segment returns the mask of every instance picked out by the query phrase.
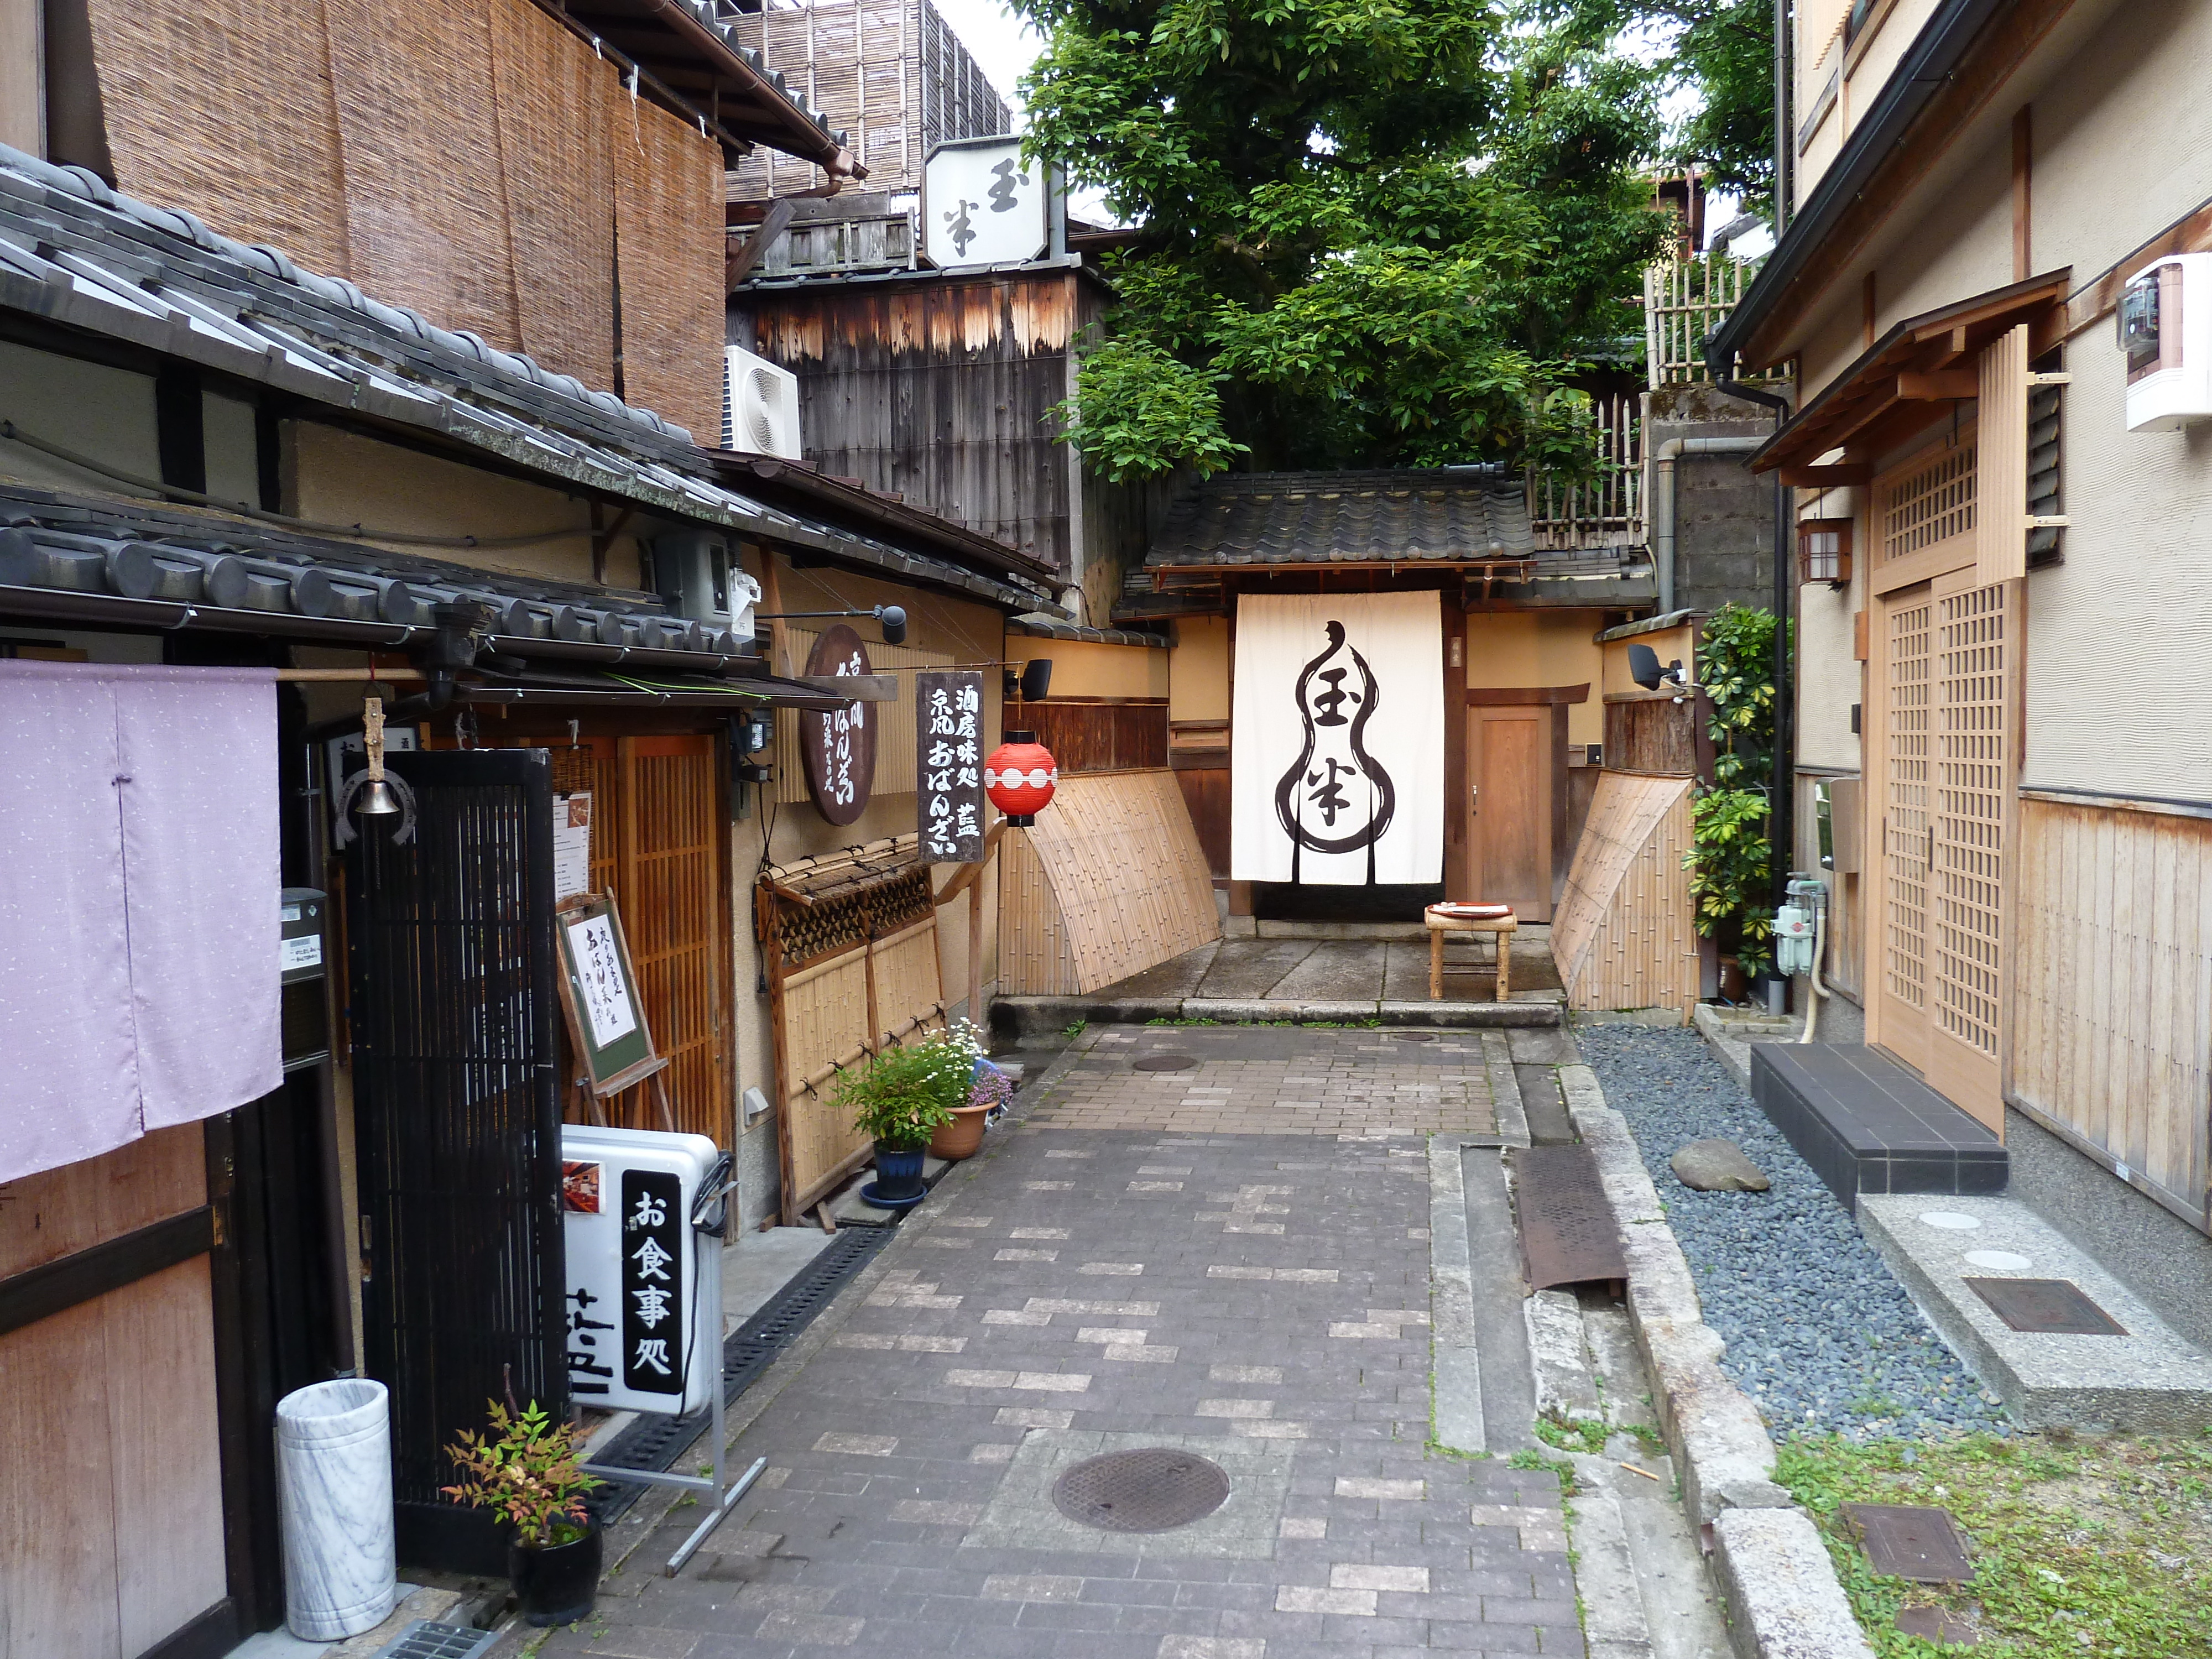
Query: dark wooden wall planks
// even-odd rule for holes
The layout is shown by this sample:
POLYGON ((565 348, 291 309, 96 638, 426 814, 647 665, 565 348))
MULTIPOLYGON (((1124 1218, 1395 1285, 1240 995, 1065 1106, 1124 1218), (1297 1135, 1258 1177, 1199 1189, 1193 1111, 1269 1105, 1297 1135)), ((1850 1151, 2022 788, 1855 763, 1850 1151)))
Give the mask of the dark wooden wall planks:
POLYGON ((1707 731, 1711 706, 1702 691, 1681 701, 1666 694, 1609 694, 1605 697, 1603 756, 1606 769, 1650 775, 1683 775, 1711 779, 1714 750, 1707 731))
POLYGON ((1006 702, 1003 716, 1004 730, 1030 729, 1053 755, 1062 775, 1089 772, 1165 769, 1169 764, 1168 703, 1159 701, 1006 702))

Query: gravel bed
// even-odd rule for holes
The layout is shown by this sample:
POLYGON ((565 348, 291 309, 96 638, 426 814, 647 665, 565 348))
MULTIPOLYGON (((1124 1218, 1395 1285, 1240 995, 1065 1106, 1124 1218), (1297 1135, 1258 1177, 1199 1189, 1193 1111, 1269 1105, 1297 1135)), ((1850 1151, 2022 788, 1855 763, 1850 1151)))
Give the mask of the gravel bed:
POLYGON ((2009 1431, 2004 1411, 1936 1335, 1844 1207, 1692 1030, 1582 1024, 1574 1038, 1613 1107, 1626 1117, 1695 1278, 1706 1320, 1727 1344, 1721 1366, 1756 1403, 1777 1437, 1836 1432, 1858 1441, 1893 1437, 1931 1438, 1969 1431, 2009 1431), (1773 1182, 1768 1193, 1699 1193, 1684 1186, 1668 1167, 1673 1152, 1692 1139, 1732 1139, 1773 1182))

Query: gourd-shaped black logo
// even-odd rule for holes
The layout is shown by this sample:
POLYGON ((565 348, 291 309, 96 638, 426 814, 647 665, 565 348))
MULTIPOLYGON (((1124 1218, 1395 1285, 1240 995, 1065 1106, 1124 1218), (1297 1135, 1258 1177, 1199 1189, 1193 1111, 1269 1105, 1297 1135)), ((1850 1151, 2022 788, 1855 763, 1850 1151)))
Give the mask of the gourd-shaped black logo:
POLYGON ((1395 813, 1395 787, 1387 771, 1365 750, 1364 732, 1379 706, 1379 685, 1362 653, 1348 645, 1343 623, 1330 620, 1326 648, 1304 666, 1293 689, 1304 735, 1300 756, 1277 783, 1274 797, 1279 819, 1293 842, 1291 880, 1297 881, 1301 848, 1334 854, 1368 848, 1368 882, 1375 881, 1375 844, 1388 830, 1395 813))

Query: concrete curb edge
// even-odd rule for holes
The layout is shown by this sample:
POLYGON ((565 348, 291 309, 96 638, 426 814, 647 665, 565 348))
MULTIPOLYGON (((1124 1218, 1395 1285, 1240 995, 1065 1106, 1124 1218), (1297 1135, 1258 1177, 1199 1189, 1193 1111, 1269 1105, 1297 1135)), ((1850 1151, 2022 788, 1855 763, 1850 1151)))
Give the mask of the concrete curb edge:
POLYGON ((1559 1067, 1558 1074, 1573 1127, 1595 1157, 1627 1256, 1629 1320, 1652 1382, 1654 1406, 1680 1479, 1685 1506, 1712 1552, 1708 1564, 1729 1612, 1731 1640, 1741 1659, 1873 1659, 1874 1650, 1862 1632, 1813 1522, 1773 1479, 1776 1449, 1752 1402, 1718 1367, 1724 1344, 1704 1320, 1693 1279, 1625 1118, 1607 1105, 1594 1072, 1586 1064, 1559 1067))

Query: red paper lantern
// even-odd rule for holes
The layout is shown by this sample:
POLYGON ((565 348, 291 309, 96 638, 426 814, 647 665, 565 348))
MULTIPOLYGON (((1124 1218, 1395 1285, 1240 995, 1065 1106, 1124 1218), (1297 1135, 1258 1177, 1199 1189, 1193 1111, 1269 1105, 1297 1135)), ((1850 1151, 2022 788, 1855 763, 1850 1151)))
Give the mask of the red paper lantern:
POLYGON ((1012 826, 1033 825, 1036 813, 1048 805, 1054 796, 1059 775, 1056 763, 1049 750, 1036 742, 1033 732, 1008 731, 1005 741, 987 760, 982 779, 988 797, 1012 826))

